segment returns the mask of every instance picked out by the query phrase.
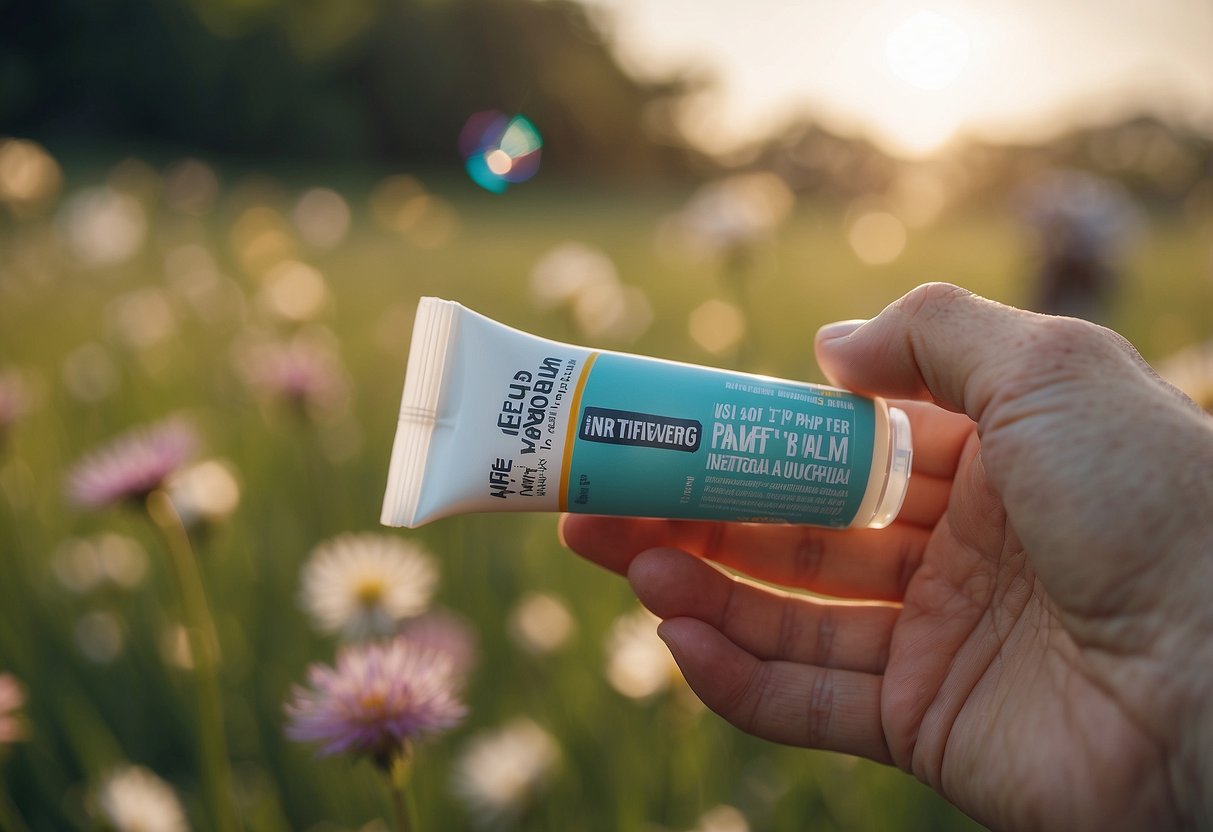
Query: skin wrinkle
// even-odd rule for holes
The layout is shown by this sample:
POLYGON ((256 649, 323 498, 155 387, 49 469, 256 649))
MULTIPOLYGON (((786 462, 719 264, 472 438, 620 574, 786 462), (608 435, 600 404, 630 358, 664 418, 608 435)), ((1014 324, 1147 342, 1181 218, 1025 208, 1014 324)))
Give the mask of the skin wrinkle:
POLYGON ((837 623, 830 607, 823 605, 821 609, 821 614, 817 617, 816 628, 815 650, 817 659, 815 663, 828 667, 834 666, 834 644, 837 633, 837 623))
POLYGON ((771 666, 758 660, 753 666, 747 677, 725 701, 724 712, 741 715, 743 706, 747 706, 744 715, 739 721, 741 727, 748 732, 754 732, 758 727, 757 716, 765 697, 769 695, 770 690, 771 666))
MULTIPOLYGON (((1107 701, 1120 712, 1145 742, 1155 750, 1155 758, 1161 762, 1171 758, 1167 753, 1168 744, 1164 739, 1157 737, 1147 724, 1140 719, 1133 709, 1125 704, 1116 690, 1108 685, 1106 680, 1098 674, 1089 673, 1089 666, 1086 662, 1072 661, 1071 666, 1074 672, 1080 675, 1084 681, 1102 693, 1107 701)), ((1172 817, 1183 817, 1184 813, 1180 808, 1181 802, 1173 791, 1170 776, 1165 780, 1168 787, 1165 791, 1165 798, 1172 817)), ((1169 766, 1159 764, 1158 769, 1169 771, 1169 766)), ((1079 647, 1079 657, 1083 652, 1079 647)))
MULTIPOLYGON (((937 788, 941 788, 947 747, 959 713, 986 672, 997 654, 995 650, 990 656, 983 667, 966 687, 948 691, 949 700, 959 701, 959 706, 951 716, 943 719, 945 729, 939 749, 939 761, 934 767, 924 759, 923 764, 931 776, 929 780, 923 776, 923 767, 918 764, 920 746, 916 744, 911 751, 912 771, 921 779, 937 788)), ((968 611, 975 610, 981 612, 960 640, 948 664, 948 669, 942 676, 941 684, 932 699, 932 705, 939 704, 939 697, 947 681, 955 679, 957 663, 964 654, 966 645, 970 644, 985 618, 993 614, 989 602, 993 590, 983 600, 967 592, 961 591, 952 596, 968 601, 967 607, 953 613, 944 621, 953 620, 968 611)), ((919 721, 919 733, 930 717, 933 708, 929 704, 919 721)), ((965 542, 959 541, 969 552, 970 556, 979 555, 965 542)), ((941 580, 951 583, 950 579, 941 573, 941 580)))
POLYGON ((834 710, 835 686, 827 673, 821 672, 813 677, 807 701, 806 721, 807 743, 811 746, 820 747, 830 735, 830 725, 833 718, 834 710))
POLYGON ((899 567, 895 585, 898 589, 899 598, 903 598, 910 583, 921 566, 925 545, 919 545, 906 538, 900 544, 901 550, 899 554, 899 567))

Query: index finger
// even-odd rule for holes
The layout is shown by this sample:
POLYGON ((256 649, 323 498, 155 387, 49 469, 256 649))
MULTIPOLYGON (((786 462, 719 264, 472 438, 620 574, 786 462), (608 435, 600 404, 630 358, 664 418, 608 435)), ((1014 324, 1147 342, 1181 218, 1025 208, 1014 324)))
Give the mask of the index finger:
POLYGON ((602 566, 623 575, 638 553, 653 548, 674 548, 731 567, 760 580, 842 598, 894 601, 902 599, 907 583, 919 565, 931 530, 917 525, 897 523, 885 529, 834 530, 808 526, 573 515, 563 517, 560 536, 568 547, 602 566))

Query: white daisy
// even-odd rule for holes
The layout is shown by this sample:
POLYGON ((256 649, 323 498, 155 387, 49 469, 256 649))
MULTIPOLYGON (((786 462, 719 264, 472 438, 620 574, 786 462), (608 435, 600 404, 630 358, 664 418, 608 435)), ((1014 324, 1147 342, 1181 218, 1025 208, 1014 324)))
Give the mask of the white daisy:
POLYGON ((372 533, 347 533, 321 543, 314 549, 302 575, 301 604, 319 630, 328 633, 340 633, 351 640, 395 633, 401 620, 419 615, 427 609, 437 584, 438 572, 431 556, 418 545, 394 537, 372 533))
POLYGON ((176 794, 170 785, 146 768, 135 766, 127 766, 112 773, 100 789, 97 800, 98 807, 105 821, 117 832, 186 832, 189 828, 184 812, 176 794))
POLYGON ((467 745, 455 765, 453 777, 453 790, 465 803, 482 826, 505 826, 517 818, 554 775, 561 757, 559 745, 549 732, 527 718, 517 718, 496 731, 475 736, 467 745))

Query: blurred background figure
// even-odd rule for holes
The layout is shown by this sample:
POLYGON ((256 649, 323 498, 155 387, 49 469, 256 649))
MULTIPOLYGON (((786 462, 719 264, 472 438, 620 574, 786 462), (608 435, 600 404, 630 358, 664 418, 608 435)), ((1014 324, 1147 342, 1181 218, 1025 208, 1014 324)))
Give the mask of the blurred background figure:
POLYGON ((1019 197, 1022 218, 1033 239, 1036 262, 1031 307, 1037 311, 1106 323, 1126 265, 1126 256, 1140 233, 1143 217, 1131 196, 1117 183, 1080 170, 1051 170, 1028 180, 1019 197))

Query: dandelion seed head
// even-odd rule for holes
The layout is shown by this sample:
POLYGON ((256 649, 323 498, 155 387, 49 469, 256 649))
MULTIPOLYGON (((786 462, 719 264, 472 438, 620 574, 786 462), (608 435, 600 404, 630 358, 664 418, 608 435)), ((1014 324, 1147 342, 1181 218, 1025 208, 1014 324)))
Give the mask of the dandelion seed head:
POLYGON ((352 639, 396 633, 401 620, 419 615, 427 609, 438 581, 438 572, 431 556, 417 545, 391 536, 372 533, 348 533, 325 541, 316 547, 303 571, 301 603, 319 631, 340 634, 352 639))
POLYGON ((148 769, 137 766, 127 766, 112 773, 102 785, 97 796, 97 807, 104 820, 117 832, 186 832, 189 828, 181 803, 171 786, 148 769))
POLYGON ((70 470, 67 477, 67 494, 72 503, 84 508, 97 508, 125 501, 140 500, 165 483, 193 454, 198 444, 197 435, 190 425, 181 419, 175 418, 156 424, 134 429, 85 455, 70 470))
POLYGON ((410 642, 407 638, 397 637, 388 641, 346 645, 339 650, 335 666, 312 665, 308 671, 309 687, 297 686, 285 708, 288 719, 287 736, 294 741, 319 744, 321 756, 342 753, 367 756, 380 765, 388 765, 410 743, 458 725, 467 709, 456 697, 449 658, 433 650, 410 642))

